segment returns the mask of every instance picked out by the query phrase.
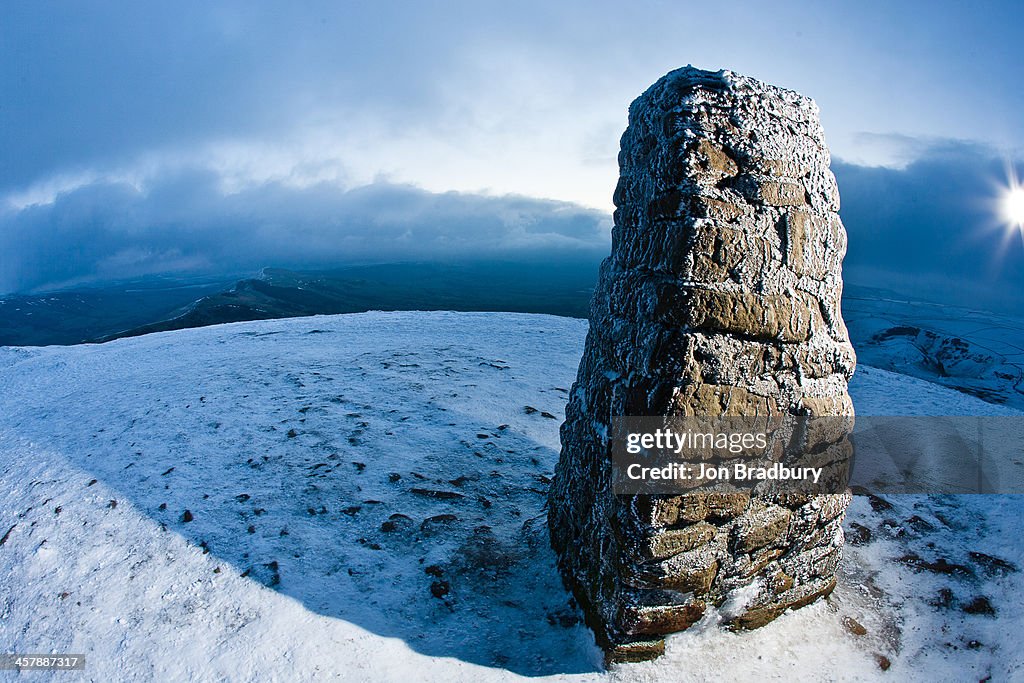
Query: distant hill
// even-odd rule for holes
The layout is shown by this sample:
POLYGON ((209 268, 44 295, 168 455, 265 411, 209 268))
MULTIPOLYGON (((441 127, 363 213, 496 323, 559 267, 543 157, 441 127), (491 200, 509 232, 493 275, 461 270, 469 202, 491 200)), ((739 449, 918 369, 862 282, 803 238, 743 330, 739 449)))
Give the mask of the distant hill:
POLYGON ((593 259, 545 263, 487 262, 457 263, 404 263, 358 266, 322 271, 298 271, 268 268, 257 278, 240 280, 229 289, 201 298, 173 316, 101 338, 105 340, 162 331, 200 327, 221 323, 327 314, 352 313, 374 310, 437 310, 540 313, 581 318, 588 317, 590 299, 596 279, 598 262, 593 259))
POLYGON ((219 292, 230 286, 233 280, 224 276, 214 278, 155 276, 127 281, 34 295, 11 295, 0 299, 0 346, 25 346, 70 345, 118 336, 120 332, 172 316, 201 298, 219 292))
POLYGON ((444 263, 398 263, 352 266, 312 271, 265 268, 257 278, 194 278, 154 277, 126 282, 30 296, 11 296, 0 300, 0 346, 64 345, 103 341, 161 331, 199 327, 222 323, 377 310, 444 310, 540 313, 586 318, 600 260, 594 256, 570 260, 522 262, 488 261, 444 263))

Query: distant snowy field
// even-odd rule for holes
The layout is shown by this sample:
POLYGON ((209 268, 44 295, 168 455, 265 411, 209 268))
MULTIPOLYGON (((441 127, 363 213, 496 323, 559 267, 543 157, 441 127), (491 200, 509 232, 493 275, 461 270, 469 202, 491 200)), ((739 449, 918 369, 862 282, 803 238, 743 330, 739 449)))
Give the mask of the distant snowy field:
MULTIPOLYGON (((840 585, 832 599, 796 611, 755 632, 724 633, 711 615, 697 627, 670 639, 665 658, 603 672, 599 653, 561 585, 548 542, 543 504, 558 451, 558 428, 583 345, 587 322, 535 314, 372 313, 224 325, 115 341, 104 345, 0 351, 0 651, 85 653, 86 671, 52 675, 54 680, 390 680, 486 681, 533 677, 559 681, 818 680, 1021 680, 1024 658, 1020 647, 1024 496, 856 497, 847 520, 848 550, 840 585)), ((861 366, 850 388, 859 414, 1020 414, 917 379, 861 366)))
POLYGON ((1003 404, 1021 410, 1024 406, 1024 320, 1016 316, 911 299, 894 293, 854 286, 847 288, 843 301, 843 314, 861 362, 877 367, 920 378, 979 397, 991 403, 1003 404))

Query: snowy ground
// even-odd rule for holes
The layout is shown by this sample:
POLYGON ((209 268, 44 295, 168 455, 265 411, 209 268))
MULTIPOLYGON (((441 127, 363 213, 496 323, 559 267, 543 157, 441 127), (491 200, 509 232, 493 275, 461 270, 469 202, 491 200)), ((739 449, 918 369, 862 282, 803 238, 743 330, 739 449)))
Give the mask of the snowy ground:
MULTIPOLYGON (((91 346, 0 351, 0 652, 85 652, 87 671, 53 675, 58 680, 503 680, 526 676, 557 680, 685 681, 710 679, 893 680, 1010 680, 1024 676, 1024 660, 1017 643, 1024 621, 1020 615, 1022 497, 994 496, 856 498, 847 522, 848 553, 834 598, 788 614, 757 632, 723 633, 711 619, 669 640, 665 658, 603 672, 598 652, 561 585, 548 544, 543 505, 558 450, 558 426, 583 345, 586 321, 523 314, 373 313, 239 324, 161 334, 91 346)), ((851 389, 860 414, 1016 414, 933 384, 861 366, 851 389)))
POLYGON ((861 363, 920 378, 979 397, 989 402, 1024 410, 1024 319, 1010 315, 911 299, 893 293, 861 287, 848 287, 843 300, 843 313, 861 363))

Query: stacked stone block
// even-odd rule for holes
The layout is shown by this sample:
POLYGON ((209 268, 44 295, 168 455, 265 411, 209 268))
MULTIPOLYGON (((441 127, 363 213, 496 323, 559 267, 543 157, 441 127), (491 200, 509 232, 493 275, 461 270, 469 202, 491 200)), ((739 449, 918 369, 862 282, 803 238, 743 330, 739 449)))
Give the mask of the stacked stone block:
MULTIPOLYGON (((760 496, 739 492, 701 492, 684 495, 615 496, 611 476, 611 421, 613 416, 854 416, 847 385, 856 361, 840 312, 841 268, 846 236, 838 214, 839 198, 815 103, 799 94, 726 71, 714 73, 687 67, 664 76, 631 105, 619 156, 620 178, 616 189, 612 252, 602 265, 592 305, 589 334, 561 433, 563 447, 549 499, 549 524, 561 569, 610 660, 647 659, 663 651, 663 635, 686 628, 729 599, 740 606, 722 616, 734 627, 756 627, 831 592, 843 542, 841 526, 849 494, 760 496)), ((841 434, 820 447, 846 448, 841 434)))

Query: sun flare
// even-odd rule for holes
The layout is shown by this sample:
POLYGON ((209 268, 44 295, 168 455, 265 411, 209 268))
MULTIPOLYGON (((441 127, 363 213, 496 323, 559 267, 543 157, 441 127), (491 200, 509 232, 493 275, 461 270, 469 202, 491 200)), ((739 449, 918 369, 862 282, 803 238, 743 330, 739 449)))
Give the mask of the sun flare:
POLYGON ((1024 227, 1024 187, 1014 184, 1005 193, 1001 201, 1001 212, 1004 220, 1014 227, 1020 228, 1024 227))

